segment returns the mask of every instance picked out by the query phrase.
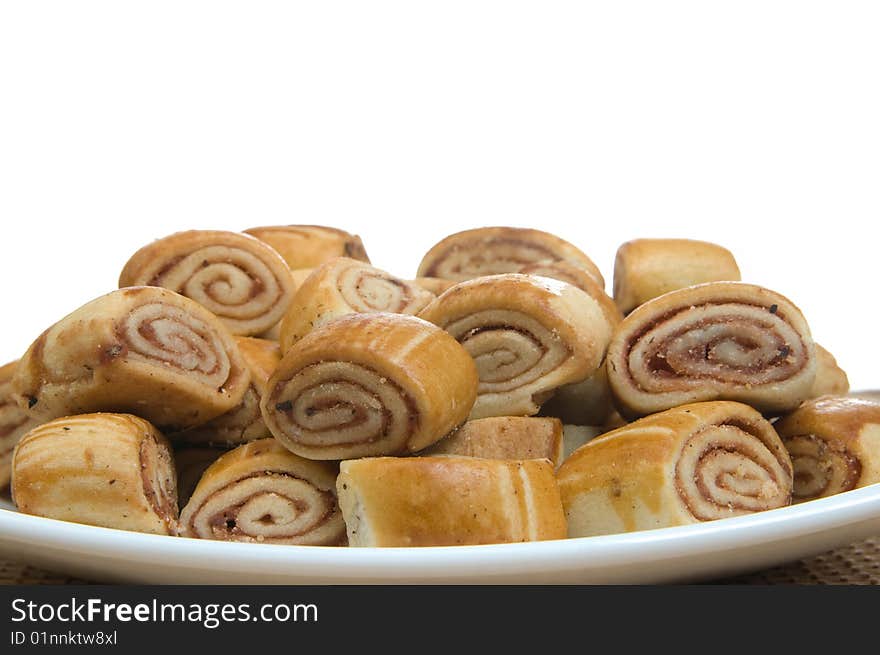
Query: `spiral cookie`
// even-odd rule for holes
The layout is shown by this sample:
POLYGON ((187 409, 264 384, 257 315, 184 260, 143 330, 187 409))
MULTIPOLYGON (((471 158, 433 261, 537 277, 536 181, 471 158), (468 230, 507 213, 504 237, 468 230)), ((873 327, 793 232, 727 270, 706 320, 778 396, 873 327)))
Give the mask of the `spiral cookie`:
POLYGON ((721 399, 742 401, 770 414, 791 410, 809 396, 816 374, 816 356, 808 325, 799 309, 782 295, 758 286, 734 282, 716 282, 686 288, 666 294, 644 304, 631 313, 616 330, 608 350, 607 367, 610 386, 622 413, 637 416, 668 409, 685 403, 721 399))
POLYGON ((145 246, 130 258, 120 275, 119 287, 144 285, 164 287, 197 301, 221 319, 234 335, 258 335, 272 328, 283 316, 293 296, 294 285, 289 268, 277 252, 257 238, 234 232, 192 230, 171 235, 145 246))
POLYGON ((464 231, 451 235, 434 245, 425 255, 418 269, 418 277, 437 277, 455 281, 462 281, 486 275, 521 272, 524 267, 535 264, 544 264, 563 260, 568 261, 588 271, 604 287, 604 281, 598 268, 589 257, 570 243, 550 233, 532 229, 505 227, 487 227, 464 231))
POLYGON ((602 361, 611 333, 611 326, 596 301, 583 291, 561 281, 518 274, 508 274, 483 277, 460 283, 442 294, 418 315, 443 328, 459 341, 475 360, 480 378, 479 393, 471 417, 534 415, 552 391, 560 386, 584 380, 595 372, 602 361))
POLYGON ((774 426, 790 454, 794 468, 794 501, 803 501, 836 494, 880 481, 880 402, 845 396, 827 396, 805 402, 796 410, 778 421, 774 426))
POLYGON ((206 470, 180 515, 181 536, 208 539, 283 544, 318 545, 339 545, 345 543, 345 528, 337 500, 335 486, 338 466, 334 463, 310 461, 290 453, 273 439, 264 439, 245 444, 223 455, 206 470))
POLYGON ((36 426, 41 422, 30 417, 24 409, 17 403, 12 391, 12 379, 17 367, 17 362, 12 362, 0 367, 0 489, 4 488, 9 484, 11 476, 11 462, 14 449, 21 437, 30 429, 36 426))
POLYGON ((24 436, 16 449, 13 461, 12 493, 19 510, 25 513, 92 525, 158 534, 176 533, 177 507, 176 476, 170 447, 166 439, 149 423, 135 416, 123 414, 87 414, 54 420, 33 429, 24 436))
POLYGON ((435 296, 412 282, 404 281, 370 265, 347 258, 336 258, 318 268, 306 279, 298 290, 281 325, 280 342, 284 352, 310 331, 344 315, 355 313, 386 312, 405 314, 414 314, 424 308, 435 296))
POLYGON ((131 413, 146 419, 163 429, 173 431, 201 424, 235 407, 242 399, 249 385, 250 374, 232 336, 219 320, 199 304, 171 291, 155 287, 131 287, 112 292, 81 307, 45 331, 31 346, 20 362, 13 380, 13 388, 18 400, 35 419, 47 420, 62 416, 100 411, 131 413))
POLYGON ((384 313, 367 313, 344 316, 309 333, 287 352, 268 384, 268 392, 261 405, 264 420, 274 436, 292 452, 313 459, 336 459, 415 452, 435 442, 465 421, 476 397, 477 371, 469 355, 452 337, 432 324, 412 316, 384 313))
POLYGON ((718 401, 686 405, 652 415, 589 441, 574 452, 561 466, 557 475, 571 538, 666 527, 730 517, 784 506, 790 504, 792 492, 792 463, 772 425, 753 409, 741 403, 718 401))
POLYGON ((369 263, 369 259, 359 236, 332 227, 309 225, 290 225, 286 226, 268 226, 251 228, 243 231, 266 243, 279 253, 286 262, 291 270, 315 268, 336 257, 345 257, 369 263))

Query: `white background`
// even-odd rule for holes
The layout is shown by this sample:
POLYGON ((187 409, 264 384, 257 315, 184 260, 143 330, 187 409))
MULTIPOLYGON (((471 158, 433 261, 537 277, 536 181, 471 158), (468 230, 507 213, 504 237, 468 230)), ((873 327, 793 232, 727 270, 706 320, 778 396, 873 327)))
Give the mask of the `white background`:
POLYGON ((111 290, 128 255, 152 239, 189 227, 237 229, 277 223, 324 223, 360 233, 374 264, 405 277, 412 276, 423 253, 447 232, 483 225, 533 226, 558 233, 594 257, 610 282, 616 246, 634 237, 678 236, 718 241, 735 251, 745 278, 784 293, 803 308, 817 340, 835 353, 856 387, 879 387, 877 271, 880 193, 880 4, 873 2, 525 2, 215 2, 11 2, 0 5, 0 268, 4 303, 0 360, 16 359, 42 329, 86 301, 111 290))

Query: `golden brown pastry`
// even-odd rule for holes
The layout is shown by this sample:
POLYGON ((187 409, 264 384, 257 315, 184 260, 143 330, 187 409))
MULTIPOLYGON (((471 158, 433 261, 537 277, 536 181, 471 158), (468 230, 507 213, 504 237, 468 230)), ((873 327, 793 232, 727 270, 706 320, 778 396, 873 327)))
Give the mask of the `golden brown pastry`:
POLYGON ((805 402, 795 411, 776 422, 774 426, 790 454, 794 469, 794 501, 804 501, 831 495, 880 482, 880 402, 844 396, 826 396, 805 402))
POLYGON ((249 337, 235 337, 235 342, 251 374, 250 384, 241 401, 235 408, 197 427, 168 435, 174 443, 209 444, 231 447, 254 440, 272 436, 261 417, 260 402, 266 391, 269 378, 274 372, 281 358, 279 343, 273 341, 249 337))
POLYGON ((627 313, 649 300, 671 291, 702 283, 720 281, 737 281, 741 279, 739 268, 732 254, 726 249, 714 243, 685 239, 638 239, 624 244, 617 251, 614 270, 614 299, 622 312, 627 313))
POLYGON ((445 292, 423 310, 419 316, 445 329, 463 345, 475 360, 480 376, 479 396, 470 417, 534 415, 553 390, 567 384, 584 380, 597 370, 604 356, 612 328, 596 301, 583 291, 561 281, 519 274, 507 274, 479 278, 461 283, 445 292))
POLYGON ((311 461, 294 455, 270 438, 244 444, 223 455, 205 471, 180 516, 180 535, 187 537, 228 541, 310 545, 340 545, 345 543, 345 528, 336 495, 335 484, 338 468, 335 463, 311 461))
POLYGON ((11 464, 14 448, 22 436, 41 422, 32 418, 19 406, 13 394, 11 382, 18 363, 17 360, 0 367, 0 489, 4 488, 9 484, 11 476, 11 464))
POLYGON ((415 314, 433 300, 434 295, 413 283, 402 280, 362 262, 346 258, 336 258, 318 268, 303 283, 297 292, 282 323, 280 339, 283 352, 312 330, 342 316, 353 313, 386 312, 405 314, 415 314))
POLYGON ((423 455, 454 455, 492 459, 548 459, 555 467, 561 463, 563 451, 563 426, 557 418, 521 417, 489 417, 468 421, 460 428, 421 453, 423 455))
POLYGON ((847 393, 850 388, 848 377, 845 371, 840 367, 832 354, 816 342, 817 373, 810 394, 811 399, 824 395, 842 395, 847 393))
POLYGON ((758 286, 734 282, 715 282, 674 291, 646 303, 631 313, 616 330, 608 350, 607 367, 610 386, 619 411, 626 416, 638 416, 671 408, 685 403, 721 399, 747 403, 768 414, 791 411, 809 396, 816 374, 815 350, 808 326, 799 309, 782 295, 758 286))
POLYGON ((787 452, 772 425, 753 409, 741 403, 718 401, 686 405, 652 415, 589 441, 564 461, 557 474, 571 538, 674 526, 740 515, 789 505, 792 492, 792 465, 787 452))
POLYGON ((344 316, 309 333, 287 352, 269 383, 261 408, 265 422, 274 436, 292 452, 313 459, 342 459, 375 455, 410 453, 425 449, 465 421, 474 403, 478 381, 476 369, 469 355, 450 335, 427 322, 412 316, 386 313, 366 313, 344 316))
POLYGON ((284 258, 291 270, 314 268, 336 257, 345 257, 369 263, 369 259, 359 236, 332 227, 308 225, 290 225, 288 226, 270 226, 251 228, 243 231, 270 245, 284 258))
POLYGON ((449 456, 400 458, 372 458, 342 462, 337 488, 350 546, 379 546, 391 547, 459 545, 533 541, 565 538, 566 527, 552 465, 546 460, 497 460, 449 456))
POLYGON ((563 281, 579 288, 595 298, 600 304, 608 315, 609 320, 616 323, 622 319, 622 315, 613 299, 606 293, 604 288, 605 282, 601 275, 597 275, 596 269, 585 268, 566 260, 531 264, 523 267, 518 272, 525 274, 541 276, 563 281))
POLYGON ((880 390, 861 390, 848 393, 848 397, 853 397, 868 400, 880 402, 880 390))
POLYGON ((241 402, 250 381, 250 373, 230 333, 216 317, 196 302, 166 289, 154 287, 131 287, 112 292, 84 305, 45 331, 32 345, 20 361, 12 384, 18 400, 36 419, 47 420, 62 416, 100 411, 132 413, 170 431, 198 425, 230 410, 241 402))
POLYGON ((174 449, 174 459, 177 478, 178 506, 182 508, 188 501, 205 470, 225 453, 232 449, 216 446, 207 445, 195 446, 189 446, 185 445, 174 449))
POLYGON ((153 242, 137 251, 125 265, 119 279, 120 288, 144 285, 163 287, 195 300, 219 317, 234 335, 258 335, 272 328, 283 316, 293 296, 294 285, 288 266, 277 252, 256 238, 235 232, 192 230, 174 234, 153 242))
POLYGON ((21 439, 13 459, 12 496, 19 510, 28 514, 104 527, 158 534, 175 534, 178 512, 174 463, 169 443, 150 423, 133 415, 121 414, 87 414, 56 419, 33 429, 21 439))
POLYGON ((588 271, 604 286, 604 282, 598 268, 589 257, 570 243, 550 233, 532 229, 505 227, 485 227, 458 232, 445 238, 432 247, 425 255, 418 269, 417 277, 437 277, 459 282, 477 277, 496 274, 521 272, 523 267, 539 263, 548 263, 563 260, 569 261, 588 271))

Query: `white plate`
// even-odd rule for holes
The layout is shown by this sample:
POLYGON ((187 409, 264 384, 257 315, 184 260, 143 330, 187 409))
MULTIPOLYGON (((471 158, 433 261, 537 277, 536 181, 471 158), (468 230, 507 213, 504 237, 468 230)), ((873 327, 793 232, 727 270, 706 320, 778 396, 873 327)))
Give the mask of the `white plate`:
POLYGON ((218 542, 149 535, 75 524, 20 514, 7 502, 0 511, 0 554, 52 570, 95 580, 143 583, 277 584, 488 583, 558 584, 655 583, 705 580, 761 569, 823 552, 880 533, 880 484, 826 498, 762 513, 687 526, 597 537, 502 545, 385 549, 313 547, 218 542))

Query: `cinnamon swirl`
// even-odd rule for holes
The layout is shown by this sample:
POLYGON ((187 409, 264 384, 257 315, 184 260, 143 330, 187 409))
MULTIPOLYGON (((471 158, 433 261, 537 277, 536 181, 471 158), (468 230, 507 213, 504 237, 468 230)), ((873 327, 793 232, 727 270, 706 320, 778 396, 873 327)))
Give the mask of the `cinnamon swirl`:
POLYGON ((167 288, 197 301, 221 319, 234 335, 258 335, 272 328, 283 316, 293 296, 294 286, 289 268, 278 253, 259 239, 235 232, 192 230, 171 235, 143 247, 128 260, 119 278, 119 287, 146 285, 167 288))
POLYGON ((784 412, 793 409, 809 396, 816 374, 815 350, 808 326, 799 309, 782 295, 758 286, 734 282, 716 282, 686 288, 663 295, 642 305, 630 314, 616 330, 608 350, 607 367, 610 386, 619 410, 625 415, 637 416, 667 409, 689 402, 723 399, 747 403, 768 414, 784 412))
POLYGON ((584 380, 596 371, 604 356, 612 328, 596 301, 583 291, 564 282, 521 274, 506 274, 484 277, 460 283, 442 294, 418 315, 445 329, 462 344, 475 360, 480 376, 479 393, 471 417, 534 415, 553 390, 567 384, 584 380))
POLYGON ((342 462, 337 488, 348 535, 349 545, 391 547, 459 545, 533 541, 564 538, 566 533, 565 521, 551 464, 544 460, 497 460, 450 456, 399 458, 372 458, 342 462))
POLYGON ((311 225, 290 225, 286 226, 266 226, 247 229, 245 233, 255 237, 268 244, 281 255, 291 270, 315 268, 336 257, 345 257, 369 263, 370 261, 360 237, 336 228, 311 225))
POLYGON ((476 367, 466 351, 448 334, 427 322, 412 316, 384 313, 346 315, 307 334, 285 354, 276 372, 270 379, 261 407, 265 423, 276 438, 292 452, 313 459, 339 459, 420 451, 435 442, 464 422, 473 405, 478 381, 476 367))
POLYGON ((112 292, 84 305, 45 331, 31 346, 20 362, 13 380, 13 388, 18 401, 36 419, 47 420, 62 416, 100 411, 129 413, 141 416, 169 432, 199 425, 231 409, 240 403, 249 385, 250 374, 231 334, 214 315, 197 303, 171 291, 155 287, 131 287, 112 292))
POLYGON ((13 459, 12 494, 18 509, 28 514, 98 526, 158 534, 174 534, 176 530, 177 510, 176 478, 171 450, 167 440, 147 421, 128 414, 87 414, 56 419, 31 430, 20 441, 13 459))
POLYGON ((802 501, 832 495, 870 484, 880 482, 880 402, 845 396, 826 396, 805 402, 795 411, 776 422, 775 427, 791 457, 794 469, 794 501, 802 501))
POLYGON ((367 264, 347 258, 335 258, 315 270, 303 283, 297 292, 281 326, 280 341, 283 353, 310 331, 344 315, 355 313, 384 312, 407 314, 415 314, 433 299, 434 295, 413 283, 402 280, 367 264))
POLYGON ((338 466, 334 463, 309 461, 291 453, 271 438, 245 444, 223 455, 206 469, 180 515, 180 536, 206 539, 281 544, 314 545, 341 545, 345 543, 345 528, 337 500, 335 485, 338 466))
POLYGON ((604 287, 604 281, 598 268, 589 257, 570 243, 550 233, 532 229, 505 227, 487 227, 463 231, 450 235, 433 246, 425 255, 418 269, 417 277, 438 277, 458 282, 487 275, 522 272, 523 268, 532 264, 568 261, 588 271, 604 287))
POLYGON ((573 453, 560 467, 557 475, 571 538, 674 526, 718 519, 781 507, 790 504, 792 491, 792 464, 784 446, 770 423, 751 407, 737 402, 717 401, 686 405, 652 415, 589 441, 573 453))

